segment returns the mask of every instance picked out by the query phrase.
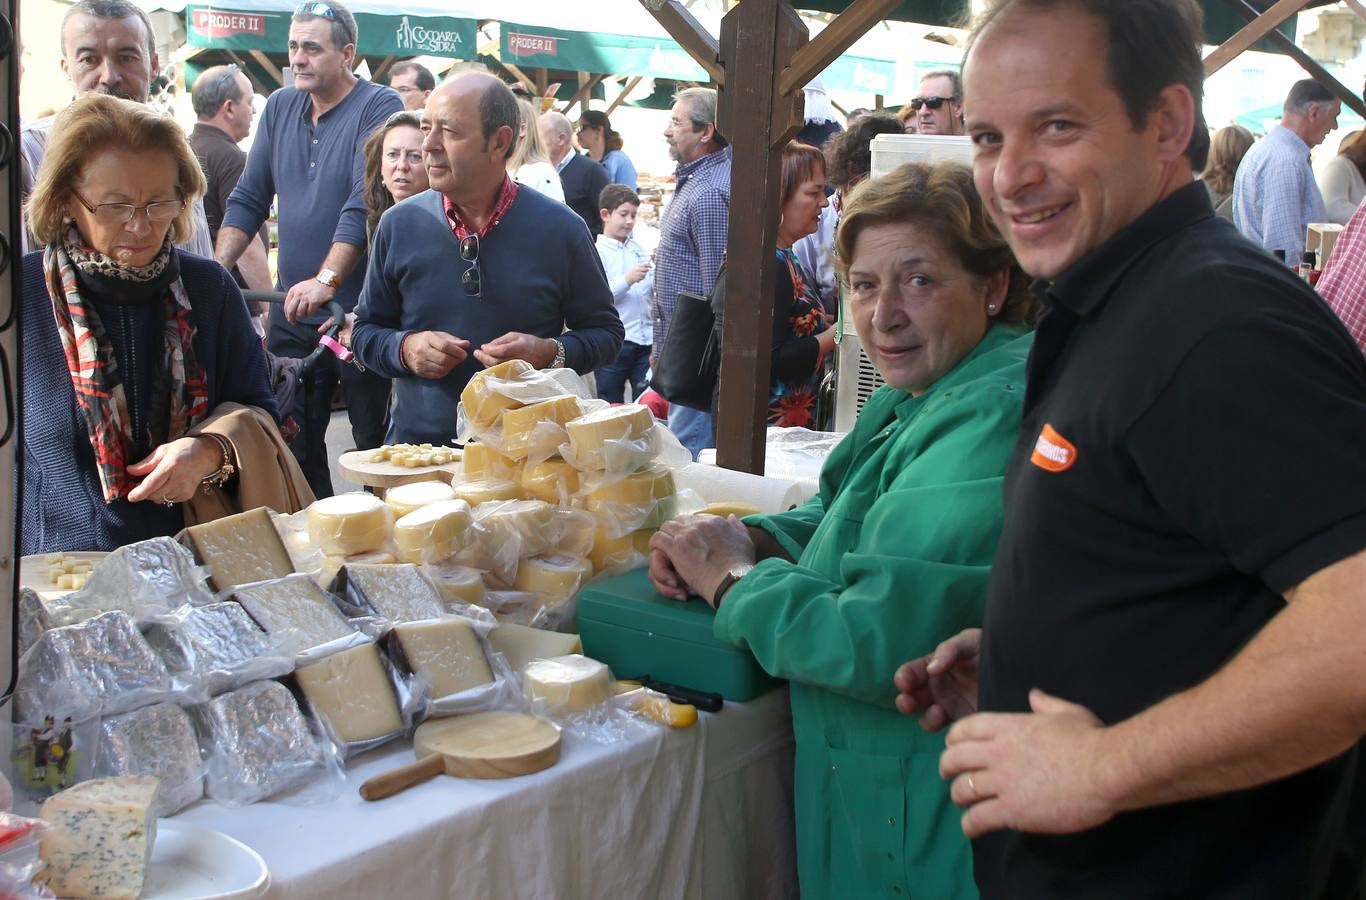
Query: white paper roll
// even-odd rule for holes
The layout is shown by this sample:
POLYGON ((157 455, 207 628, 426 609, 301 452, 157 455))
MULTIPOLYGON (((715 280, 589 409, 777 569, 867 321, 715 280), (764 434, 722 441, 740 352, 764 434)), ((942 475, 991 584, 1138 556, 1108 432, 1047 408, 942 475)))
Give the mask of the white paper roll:
POLYGON ((707 503, 739 503, 754 506, 764 513, 783 512, 800 504, 806 499, 800 486, 792 481, 755 475, 717 467, 692 463, 675 472, 679 488, 693 490, 707 503))

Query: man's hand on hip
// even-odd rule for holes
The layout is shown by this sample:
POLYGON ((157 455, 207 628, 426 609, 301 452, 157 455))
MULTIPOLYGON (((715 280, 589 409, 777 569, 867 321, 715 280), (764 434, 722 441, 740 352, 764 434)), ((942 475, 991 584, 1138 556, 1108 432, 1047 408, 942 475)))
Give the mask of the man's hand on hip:
POLYGON ((403 339, 400 349, 403 364, 412 373, 420 377, 431 379, 442 379, 467 358, 470 342, 443 331, 412 332, 403 339))
POLYGON ((486 367, 490 367, 510 359, 521 359, 539 369, 548 367, 554 359, 558 348, 554 340, 516 332, 510 332, 474 350, 474 356, 486 367))
POLYGON ((296 283, 287 292, 284 304, 284 312, 288 321, 295 322, 315 314, 336 296, 336 290, 323 284, 315 279, 310 278, 296 283))

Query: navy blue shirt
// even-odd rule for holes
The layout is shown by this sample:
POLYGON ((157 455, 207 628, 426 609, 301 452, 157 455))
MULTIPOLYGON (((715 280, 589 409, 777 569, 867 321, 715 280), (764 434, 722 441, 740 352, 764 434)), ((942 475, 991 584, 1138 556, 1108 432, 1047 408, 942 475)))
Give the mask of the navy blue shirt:
MULTIPOLYGON (((283 290, 317 275, 333 243, 346 243, 366 248, 363 146, 369 135, 393 114, 404 108, 397 91, 361 79, 339 104, 321 115, 314 126, 311 95, 288 86, 272 94, 260 119, 244 171, 228 201, 223 223, 253 235, 269 214, 272 198, 278 196, 277 210, 279 242, 278 287, 283 290)), ((356 305, 364 278, 364 256, 338 289, 336 299, 348 312, 356 305)))

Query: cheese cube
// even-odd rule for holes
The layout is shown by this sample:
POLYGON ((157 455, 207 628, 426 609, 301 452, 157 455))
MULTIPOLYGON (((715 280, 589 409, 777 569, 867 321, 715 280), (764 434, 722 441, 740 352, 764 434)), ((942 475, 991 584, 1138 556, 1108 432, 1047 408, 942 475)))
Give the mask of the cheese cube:
POLYGON ((303 651, 351 635, 354 630, 332 601, 330 596, 308 577, 300 575, 293 577, 249 586, 238 590, 234 597, 266 632, 273 635, 291 629, 295 629, 296 651, 303 651))
POLYGON ((411 563, 442 560, 464 549, 472 540, 471 526, 473 521, 469 503, 459 499, 449 499, 429 504, 402 517, 395 524, 395 539, 402 559, 411 563))
POLYGON ((370 493, 355 492, 340 494, 315 501, 308 509, 309 538, 327 555, 348 555, 377 551, 390 541, 392 533, 392 514, 383 501, 370 493))
POLYGON ((135 900, 141 893, 156 836, 156 811, 154 805, 159 780, 149 775, 92 780, 74 786, 44 801, 39 817, 53 826, 39 840, 39 855, 45 866, 37 877, 58 897, 98 897, 110 900, 135 900))
POLYGON ((607 666, 599 661, 580 655, 567 655, 553 658, 535 660, 527 664, 523 672, 524 689, 529 702, 553 715, 562 715, 583 712, 604 701, 610 696, 611 676, 607 666))
POLYGON ((447 697, 492 682, 493 676, 476 633, 468 622, 456 617, 400 624, 394 628, 394 634, 412 673, 427 675, 431 682, 433 698, 447 697))
POLYGON ((290 557, 266 509, 259 507, 245 512, 186 528, 186 537, 200 562, 208 568, 213 586, 218 591, 228 590, 242 584, 282 577, 295 572, 290 557))
POLYGON ((437 480, 431 480, 400 485, 387 489, 383 500, 391 509, 396 520, 429 504, 452 499, 456 496, 449 483, 437 480))
POLYGON ((562 459, 552 458, 533 466, 529 466, 522 472, 521 485, 527 497, 558 505, 567 505, 571 495, 579 490, 579 471, 562 459))
POLYGON ((317 713, 325 717, 340 740, 348 744, 369 741, 403 732, 404 726, 390 678, 381 661, 379 650, 375 644, 368 643, 337 653, 296 670, 296 678, 304 695, 317 713))
POLYGON ((521 463, 499 452, 487 443, 466 443, 462 459, 465 481, 518 481, 522 470, 521 463))
POLYGON ((502 362, 473 375, 461 394, 461 402, 466 419, 475 430, 484 430, 494 425, 505 410, 518 408, 523 404, 498 391, 496 386, 498 381, 514 380, 523 375, 534 371, 534 367, 519 358, 502 362))
POLYGON ((515 589, 537 594, 546 606, 555 606, 573 597, 592 576, 594 567, 587 559, 558 554, 551 554, 523 560, 519 566, 514 585, 515 589))
POLYGON ((583 469, 607 469, 612 462, 612 468, 618 468, 627 460, 637 463, 628 467, 634 468, 653 457, 652 444, 647 438, 656 423, 648 407, 636 403, 610 407, 586 414, 566 424, 566 428, 576 464, 583 469))
POLYGON ((516 459, 526 458, 530 452, 552 452, 565 440, 563 428, 568 421, 579 417, 582 411, 578 399, 573 396, 559 396, 513 410, 506 411, 502 417, 503 450, 507 456, 516 459))
POLYGON ((359 606, 392 622, 412 621, 437 617, 444 612, 442 601, 436 589, 423 575, 417 565, 402 563, 385 565, 349 564, 344 569, 349 597, 359 606))
POLYGON ((521 672, 532 660, 582 653, 582 645, 578 634, 564 634, 502 621, 489 634, 488 639, 493 648, 504 656, 512 670, 521 672))

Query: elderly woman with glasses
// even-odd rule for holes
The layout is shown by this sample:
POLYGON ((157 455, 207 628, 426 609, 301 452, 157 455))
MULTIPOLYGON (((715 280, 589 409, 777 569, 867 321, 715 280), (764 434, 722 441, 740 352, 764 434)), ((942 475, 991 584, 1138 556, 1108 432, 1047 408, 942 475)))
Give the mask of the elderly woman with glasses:
POLYGON ((189 204, 206 189, 201 170, 178 124, 140 104, 90 92, 78 98, 56 118, 43 166, 28 205, 29 223, 44 249, 24 256, 22 274, 22 338, 23 554, 70 550, 108 550, 133 541, 175 533, 184 525, 180 505, 209 483, 232 488, 237 464, 228 440, 214 435, 186 435, 227 401, 255 407, 277 416, 264 354, 235 281, 219 264, 173 247, 191 228, 189 204))

